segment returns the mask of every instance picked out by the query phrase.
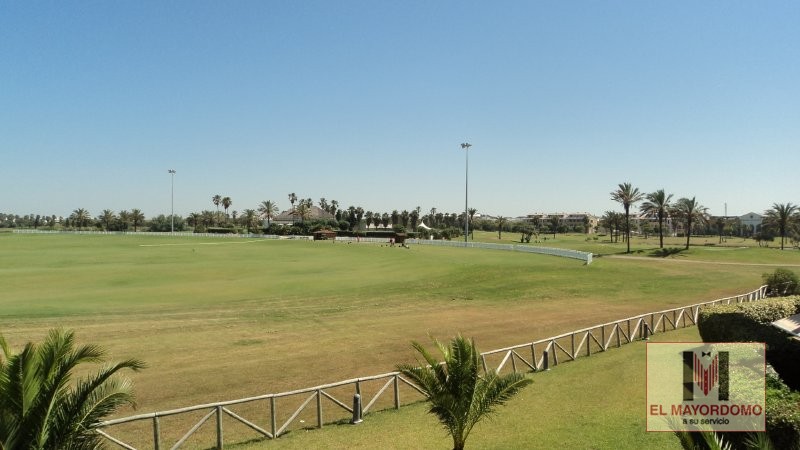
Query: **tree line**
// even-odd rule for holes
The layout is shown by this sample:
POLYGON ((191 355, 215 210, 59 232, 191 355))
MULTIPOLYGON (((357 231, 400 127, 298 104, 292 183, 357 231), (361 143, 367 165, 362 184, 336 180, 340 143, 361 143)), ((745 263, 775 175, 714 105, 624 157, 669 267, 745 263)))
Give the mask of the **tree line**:
POLYGON ((640 232, 646 235, 650 232, 658 233, 660 249, 664 247, 663 239, 667 221, 675 221, 682 226, 682 232, 686 239, 685 249, 689 248, 692 234, 718 234, 721 243, 726 235, 751 236, 758 241, 770 241, 779 235, 782 249, 784 249, 787 236, 792 242, 800 243, 800 209, 792 203, 775 203, 763 213, 764 219, 760 229, 750 232, 735 218, 721 216, 713 217, 708 214, 708 208, 699 203, 696 198, 682 197, 672 202, 673 194, 667 194, 663 188, 649 193, 642 192, 630 183, 626 182, 618 185, 617 189, 610 193, 611 199, 617 201, 623 207, 623 212, 606 211, 599 224, 611 233, 612 239, 618 240, 621 233, 627 245, 627 252, 630 253, 630 236, 631 232, 630 209, 640 202, 639 211, 642 217, 651 218, 657 221, 656 230, 651 229, 649 220, 639 223, 640 232))

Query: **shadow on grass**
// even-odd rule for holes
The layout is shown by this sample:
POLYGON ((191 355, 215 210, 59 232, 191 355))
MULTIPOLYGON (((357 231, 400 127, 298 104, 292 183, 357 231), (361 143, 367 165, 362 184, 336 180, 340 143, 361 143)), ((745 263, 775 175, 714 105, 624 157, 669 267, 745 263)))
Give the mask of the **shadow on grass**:
POLYGON ((673 247, 667 248, 662 248, 654 250, 650 255, 652 257, 657 257, 666 258, 666 257, 679 255, 686 250, 685 248, 673 247))

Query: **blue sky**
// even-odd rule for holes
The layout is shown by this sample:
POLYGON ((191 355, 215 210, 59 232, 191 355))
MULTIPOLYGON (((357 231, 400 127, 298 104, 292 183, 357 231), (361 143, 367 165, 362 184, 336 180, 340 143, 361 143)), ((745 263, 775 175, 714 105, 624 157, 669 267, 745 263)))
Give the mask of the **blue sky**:
POLYGON ((175 213, 213 209, 212 195, 230 196, 239 211, 272 199, 285 210, 290 191, 302 198, 325 198, 379 212, 420 208, 456 212, 464 209, 465 156, 459 144, 470 141, 469 166, 470 205, 482 213, 515 216, 535 212, 620 210, 608 194, 626 180, 646 192, 662 188, 676 197, 694 196, 714 214, 760 212, 775 203, 800 202, 796 171, 800 153, 800 2, 473 1, 344 1, 0 2, 0 178, 4 181, 0 212, 66 215, 80 207, 91 212, 140 208, 148 217, 170 211, 170 168, 175 169, 175 213))

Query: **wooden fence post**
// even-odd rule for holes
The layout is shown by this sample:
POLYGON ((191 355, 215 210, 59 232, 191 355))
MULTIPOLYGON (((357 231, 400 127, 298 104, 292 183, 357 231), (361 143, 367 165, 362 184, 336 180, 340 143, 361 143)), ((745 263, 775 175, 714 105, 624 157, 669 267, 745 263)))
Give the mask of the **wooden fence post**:
POLYGON ((320 430, 323 427, 322 410, 322 398, 321 389, 317 389, 317 393, 316 391, 317 397, 317 425, 320 430))
POLYGON ((273 439, 277 439, 278 435, 277 434, 277 425, 276 410, 276 406, 275 397, 270 397, 270 416, 271 430, 273 439))
POLYGON ((154 415, 153 420, 154 446, 154 450, 160 450, 160 428, 159 417, 154 415))
POLYGON ((394 379, 394 395, 395 409, 399 409, 400 407, 400 401, 399 380, 399 375, 395 374, 394 379))
POLYGON ((216 406, 217 436, 217 450, 223 450, 223 439, 222 416, 222 406, 216 406))

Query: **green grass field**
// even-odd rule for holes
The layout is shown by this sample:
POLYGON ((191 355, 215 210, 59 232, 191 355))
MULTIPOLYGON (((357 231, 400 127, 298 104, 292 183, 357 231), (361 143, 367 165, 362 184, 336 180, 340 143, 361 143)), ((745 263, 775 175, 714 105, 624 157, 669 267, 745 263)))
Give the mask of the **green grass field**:
MULTIPOLYGON (((585 235, 561 236, 541 244, 592 251, 595 246, 607 246, 610 250, 588 267, 577 260, 502 251, 438 248, 415 245, 408 249, 370 244, 135 236, 24 235, 4 233, 0 235, 0 330, 13 347, 42 338, 50 327, 59 326, 76 329, 79 340, 105 345, 115 359, 139 357, 151 367, 134 377, 139 406, 137 412, 148 412, 299 388, 394 370, 396 363, 414 360, 410 340, 426 341, 429 334, 444 339, 460 332, 475 339, 481 351, 504 347, 619 318, 750 291, 761 284, 761 274, 781 265, 790 267, 800 264, 800 252, 771 249, 696 247, 671 258, 652 258, 646 253, 657 246, 652 239, 633 246, 642 258, 619 256, 624 244, 585 241, 585 235)), ((476 239, 491 241, 493 234, 476 233, 476 239)), ((510 243, 519 236, 505 233, 502 242, 510 243)))

